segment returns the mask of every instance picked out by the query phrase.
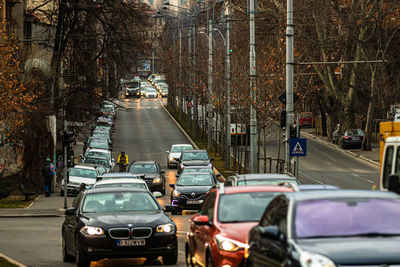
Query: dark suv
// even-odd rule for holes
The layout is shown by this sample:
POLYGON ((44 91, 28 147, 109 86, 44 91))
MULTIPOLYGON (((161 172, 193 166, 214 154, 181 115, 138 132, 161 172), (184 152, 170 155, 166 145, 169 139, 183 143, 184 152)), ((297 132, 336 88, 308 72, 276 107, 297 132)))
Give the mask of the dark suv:
POLYGON ((182 152, 180 157, 178 161, 177 168, 178 173, 181 173, 183 169, 187 166, 205 166, 212 167, 212 163, 211 162, 214 158, 210 158, 207 151, 205 150, 187 150, 182 152))
POLYGON ((165 195, 165 178, 164 176, 165 172, 161 168, 160 164, 156 161, 135 161, 130 164, 128 169, 130 173, 135 175, 144 179, 149 188, 151 192, 157 191, 162 193, 162 195, 165 195))

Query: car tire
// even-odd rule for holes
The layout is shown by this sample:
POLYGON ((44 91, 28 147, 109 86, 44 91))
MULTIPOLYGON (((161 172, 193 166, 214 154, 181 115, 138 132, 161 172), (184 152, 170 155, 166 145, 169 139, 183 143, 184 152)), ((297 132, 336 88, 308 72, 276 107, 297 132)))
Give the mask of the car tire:
POLYGON ((68 254, 66 247, 66 242, 64 233, 63 232, 62 239, 62 250, 63 262, 74 262, 75 258, 72 255, 68 254))
POLYGON ((188 243, 186 243, 185 248, 185 254, 186 266, 189 267, 193 267, 195 266, 193 262, 192 253, 191 255, 190 249, 188 243))
POLYGON ((162 258, 164 265, 175 265, 177 263, 178 257, 178 253, 177 244, 175 249, 172 253, 165 255, 163 255, 162 258))
POLYGON ((79 248, 79 246, 77 243, 75 250, 75 262, 78 267, 89 267, 91 263, 90 261, 83 250, 79 248))

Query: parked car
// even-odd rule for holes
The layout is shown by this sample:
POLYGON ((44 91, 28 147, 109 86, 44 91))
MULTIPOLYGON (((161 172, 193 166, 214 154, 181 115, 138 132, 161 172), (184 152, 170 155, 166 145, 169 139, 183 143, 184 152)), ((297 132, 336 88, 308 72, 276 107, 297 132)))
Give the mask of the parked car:
POLYGON ((303 112, 299 114, 299 125, 300 127, 307 126, 311 127, 313 124, 313 113, 311 112, 303 112))
POLYGON ((269 204, 257 225, 251 229, 248 238, 248 253, 247 266, 267 266, 271 267, 286 266, 394 266, 400 263, 400 223, 400 197, 396 194, 388 192, 364 190, 325 190, 323 191, 297 192, 276 196, 269 204))
POLYGON ((86 157, 83 163, 88 164, 94 164, 103 166, 105 168, 105 172, 109 173, 107 172, 114 171, 111 168, 109 161, 105 158, 97 157, 86 157))
POLYGON ((178 173, 181 173, 183 169, 187 166, 207 166, 212 167, 212 163, 211 162, 214 158, 210 158, 207 151, 205 150, 185 150, 184 152, 183 150, 179 159, 179 164, 177 164, 177 167, 178 173))
POLYGON ((120 187, 132 187, 144 189, 149 190, 148 186, 147 185, 144 180, 136 178, 115 178, 113 179, 108 179, 97 181, 93 186, 93 188, 120 187))
POLYGON ((166 87, 161 87, 160 93, 161 97, 168 97, 168 88, 166 87))
POLYGON ((264 174, 235 174, 227 178, 225 182, 225 186, 231 186, 252 185, 292 185, 296 186, 300 184, 298 180, 294 177, 287 174, 268 174, 262 173, 264 174))
POLYGON ((166 191, 165 180, 164 172, 161 168, 160 164, 156 161, 136 161, 132 162, 128 168, 128 171, 132 174, 136 175, 143 179, 147 184, 151 192, 159 191, 164 196, 166 191))
POLYGON ((90 266, 91 261, 96 261, 106 258, 110 259, 117 258, 144 258, 154 259, 161 256, 164 264, 169 265, 176 264, 178 256, 177 235, 176 224, 167 216, 154 196, 147 190, 130 187, 121 187, 119 188, 91 188, 80 193, 74 202, 73 207, 65 210, 65 219, 62 226, 62 253, 64 262, 75 260, 78 266, 90 266))
POLYGON ((297 186, 297 190, 300 191, 305 191, 322 190, 340 190, 341 188, 337 186, 325 184, 301 184, 297 186))
POLYGON ((341 139, 341 145, 343 149, 350 148, 361 148, 364 137, 364 131, 361 129, 347 129, 341 139))
POLYGON ((80 190, 82 184, 89 186, 93 185, 96 181, 96 177, 101 174, 100 173, 96 166, 86 164, 84 165, 76 165, 68 170, 67 175, 67 184, 64 178, 61 183, 61 188, 60 195, 64 197, 64 191, 65 185, 67 188, 67 195, 76 195, 80 190))
POLYGON ((112 157, 111 152, 110 150, 100 149, 96 149, 92 148, 94 149, 88 149, 82 156, 81 154, 82 163, 86 158, 93 157, 100 158, 104 158, 108 160, 110 167, 111 170, 114 170, 115 166, 115 162, 113 158, 112 157))
POLYGON ((103 142, 107 142, 110 149, 111 151, 112 147, 112 142, 109 136, 106 135, 96 134, 88 138, 88 140, 84 142, 84 146, 83 153, 88 149, 92 147, 88 147, 92 140, 95 140, 103 142))
POLYGON ((202 173, 191 173, 181 174, 177 180, 176 184, 169 184, 169 186, 174 189, 171 193, 171 213, 176 214, 184 210, 198 210, 203 202, 206 194, 211 188, 213 186, 218 182, 213 175, 208 172, 202 173))
POLYGON ((121 179, 138 179, 139 177, 128 172, 109 172, 111 173, 106 173, 97 177, 97 182, 100 181, 112 180, 121 179))
POLYGON ((103 139, 90 139, 88 144, 87 142, 87 148, 90 149, 102 149, 109 150, 111 151, 112 149, 108 141, 109 140, 103 139))
POLYGON ((167 162, 168 168, 171 168, 171 166, 176 166, 178 165, 178 161, 180 157, 182 152, 186 150, 190 150, 193 149, 192 145, 190 144, 174 144, 173 146, 172 144, 170 151, 166 151, 167 155, 168 153, 167 162))
POLYGON ((195 264, 201 266, 228 266, 235 267, 244 266, 244 257, 247 239, 249 230, 258 223, 266 207, 273 197, 283 192, 292 192, 293 189, 280 186, 260 186, 224 187, 220 187, 212 188, 207 195, 199 213, 193 215, 190 219, 190 228, 186 238, 185 251, 187 266, 194 266, 195 264))

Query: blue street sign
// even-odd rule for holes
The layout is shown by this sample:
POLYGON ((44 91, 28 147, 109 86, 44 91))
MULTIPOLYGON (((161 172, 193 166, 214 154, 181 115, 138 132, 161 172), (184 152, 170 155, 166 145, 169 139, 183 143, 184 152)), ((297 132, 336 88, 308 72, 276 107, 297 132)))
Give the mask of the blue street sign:
POLYGON ((306 139, 304 138, 290 138, 290 156, 297 156, 295 157, 302 156, 306 156, 306 139))

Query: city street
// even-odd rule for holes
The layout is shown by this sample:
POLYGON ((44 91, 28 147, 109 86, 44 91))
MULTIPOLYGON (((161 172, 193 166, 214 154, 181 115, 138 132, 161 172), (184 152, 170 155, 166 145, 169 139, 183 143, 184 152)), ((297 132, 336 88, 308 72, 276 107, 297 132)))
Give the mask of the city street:
MULTIPOLYGON (((157 160, 165 171, 167 184, 174 183, 176 170, 169 170, 166 165, 166 152, 172 144, 189 142, 172 121, 162 107, 158 99, 149 100, 141 99, 124 99, 120 101, 121 106, 127 107, 127 110, 120 109, 117 116, 115 132, 113 136, 114 142, 114 159, 122 149, 129 155, 130 162, 136 160, 157 160)), ((74 266, 62 262, 61 249, 61 226, 64 218, 9 218, 0 220, 0 251, 28 266, 74 266)), ((354 158, 339 150, 308 139, 307 157, 300 159, 300 181, 304 183, 324 183, 336 185, 343 188, 364 189, 369 189, 378 176, 378 168, 354 158)), ((185 266, 184 243, 190 212, 183 215, 172 216, 178 227, 179 253, 178 266, 185 266)), ((103 260, 92 264, 92 266, 114 266, 161 265, 161 257, 158 261, 146 262, 142 259, 116 260, 103 260)), ((169 203, 170 188, 167 186, 167 195, 159 199, 161 204, 169 203)), ((276 151, 272 144, 271 151, 276 151)), ((57 194, 52 198, 60 198, 57 194)))

